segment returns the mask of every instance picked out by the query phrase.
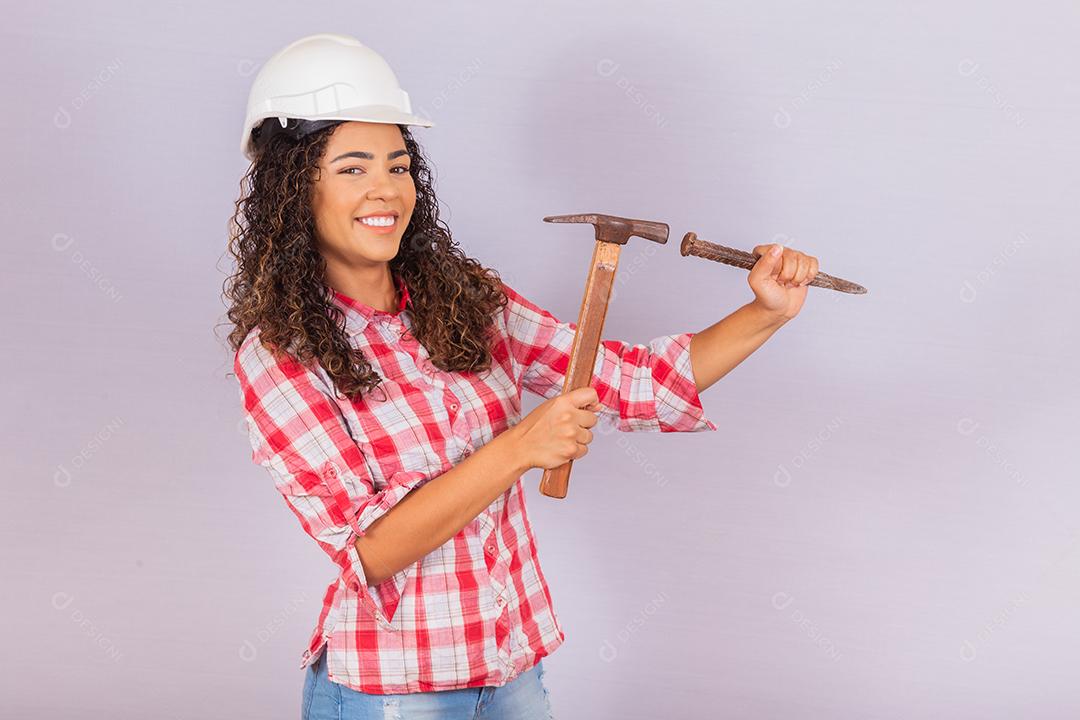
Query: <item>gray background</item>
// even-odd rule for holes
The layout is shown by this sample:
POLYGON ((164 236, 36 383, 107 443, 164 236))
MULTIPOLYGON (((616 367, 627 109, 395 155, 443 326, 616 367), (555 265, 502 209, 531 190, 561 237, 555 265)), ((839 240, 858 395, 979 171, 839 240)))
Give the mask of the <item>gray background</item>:
POLYGON ((753 298, 742 271, 678 255, 683 232, 744 248, 774 240, 819 257, 822 270, 865 284, 871 293, 856 297, 812 288, 802 314, 702 397, 720 433, 598 435, 564 502, 538 495, 539 470, 524 476, 541 556, 568 642, 545 662, 556 715, 563 718, 741 717, 754 718, 1068 717, 1080 712, 1075 649, 1080 641, 1080 543, 1074 443, 1078 418, 1076 305, 1080 8, 1073 2, 785 2, 723 4, 495 3, 33 3, 7 9, 3 36, 3 310, 3 566, 0 713, 6 717, 296 718, 303 675, 297 665, 334 567, 303 533, 262 469, 251 463, 222 323, 226 225, 246 163, 237 149, 247 92, 261 63, 284 44, 314 31, 351 33, 387 57, 419 111, 438 125, 418 132, 435 165, 446 218, 462 247, 560 318, 575 320, 592 243, 588 228, 542 224, 543 215, 593 210, 669 222, 673 238, 666 247, 636 241, 625 249, 604 336, 635 342, 709 326, 753 298))

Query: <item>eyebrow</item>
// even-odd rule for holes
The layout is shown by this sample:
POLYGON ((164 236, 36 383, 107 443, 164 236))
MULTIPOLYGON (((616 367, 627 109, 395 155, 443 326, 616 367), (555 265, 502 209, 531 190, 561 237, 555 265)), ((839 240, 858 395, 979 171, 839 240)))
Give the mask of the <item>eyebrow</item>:
MULTIPOLYGON (((353 157, 368 160, 374 160, 374 154, 364 151, 351 151, 338 156, 330 161, 331 164, 347 158, 353 157)), ((392 160, 403 155, 408 155, 408 151, 404 149, 401 149, 388 153, 387 160, 392 160)))

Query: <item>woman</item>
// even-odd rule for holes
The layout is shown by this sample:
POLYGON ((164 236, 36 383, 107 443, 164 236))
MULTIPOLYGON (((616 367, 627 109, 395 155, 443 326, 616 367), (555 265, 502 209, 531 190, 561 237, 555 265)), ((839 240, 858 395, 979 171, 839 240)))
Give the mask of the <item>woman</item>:
POLYGON ((323 34, 299 40, 270 59, 253 85, 242 148, 252 161, 237 208, 230 248, 238 267, 226 285, 235 365, 255 460, 266 468, 303 528, 338 566, 300 667, 306 668, 302 717, 439 717, 544 718, 550 715, 541 661, 565 640, 539 563, 520 478, 530 468, 552 468, 585 455, 599 415, 623 431, 688 432, 717 429, 703 414, 699 393, 744 359, 800 308, 817 262, 793 251, 763 257, 750 275, 757 299, 701 333, 682 333, 653 339, 646 347, 605 339, 598 354, 592 386, 560 394, 576 324, 559 321, 461 252, 439 215, 428 163, 407 126, 431 124, 410 114, 407 96, 382 59, 350 37, 323 34), (547 399, 523 419, 519 413, 523 388, 547 399))

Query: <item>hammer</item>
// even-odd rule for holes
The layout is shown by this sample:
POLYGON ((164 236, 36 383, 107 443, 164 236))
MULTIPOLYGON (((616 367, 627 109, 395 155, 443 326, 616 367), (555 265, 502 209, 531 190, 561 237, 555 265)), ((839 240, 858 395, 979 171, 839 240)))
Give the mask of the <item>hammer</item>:
MULTIPOLYGON (((591 385, 594 365, 601 340, 601 335, 621 248, 632 235, 663 244, 668 240, 669 227, 665 223, 627 218, 596 213, 544 216, 544 222, 563 223, 589 223, 595 226, 595 244, 563 388, 563 394, 591 385)), ((538 488, 542 494, 555 498, 565 498, 573 459, 563 465, 545 470, 538 488)))

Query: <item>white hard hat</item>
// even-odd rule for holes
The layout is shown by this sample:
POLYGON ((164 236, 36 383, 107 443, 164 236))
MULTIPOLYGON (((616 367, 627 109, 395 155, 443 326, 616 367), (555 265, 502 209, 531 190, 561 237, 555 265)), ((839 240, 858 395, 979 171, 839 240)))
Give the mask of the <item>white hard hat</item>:
POLYGON ((349 35, 323 33, 304 37, 291 43, 267 60, 254 79, 249 96, 240 149, 248 160, 253 160, 252 131, 266 118, 278 118, 281 127, 285 127, 289 118, 314 121, 361 121, 433 127, 432 122, 412 114, 410 101, 387 62, 377 53, 349 35))

